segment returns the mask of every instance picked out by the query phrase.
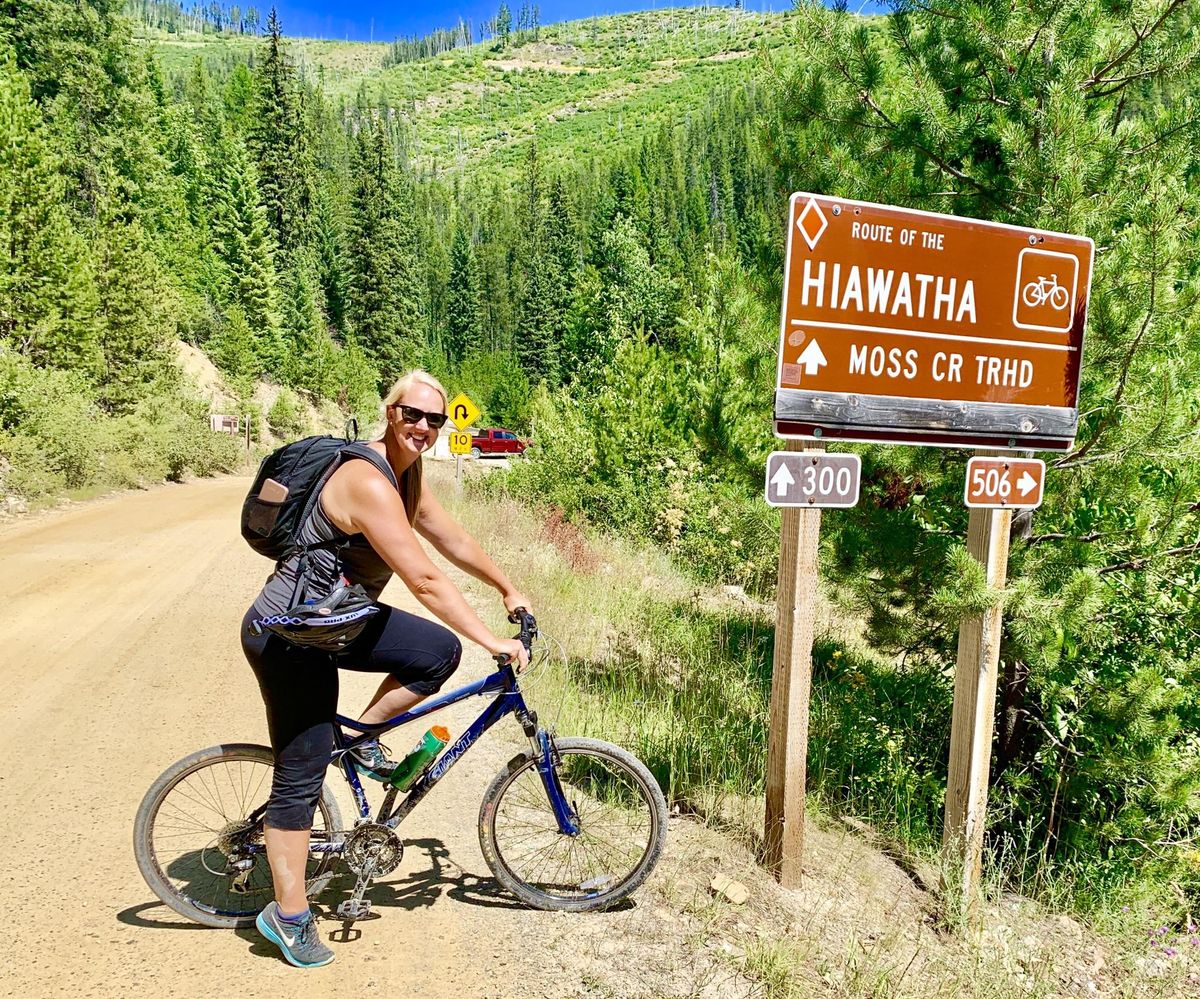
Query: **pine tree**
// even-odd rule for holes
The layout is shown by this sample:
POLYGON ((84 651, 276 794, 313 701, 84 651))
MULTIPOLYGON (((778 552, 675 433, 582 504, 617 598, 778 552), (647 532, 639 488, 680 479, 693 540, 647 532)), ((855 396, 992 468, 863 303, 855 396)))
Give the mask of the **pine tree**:
POLYGON ((95 316, 97 306, 91 266, 85 246, 69 223, 64 200, 64 186, 46 142, 37 107, 31 102, 28 82, 17 68, 11 50, 0 46, 0 256, 7 262, 0 272, 0 340, 30 357, 36 364, 78 371, 91 379, 100 376, 104 363, 95 316))
POLYGON ((280 372, 282 381, 321 397, 332 397, 336 392, 335 351, 329 336, 323 307, 324 297, 319 274, 320 264, 313 251, 306 249, 294 254, 284 277, 282 323, 286 345, 285 360, 280 372))
POLYGON ((480 226, 480 233, 473 257, 473 284, 476 289, 481 347, 491 352, 511 350, 513 341, 513 317, 508 243, 512 233, 511 208, 494 187, 491 195, 484 203, 480 226))
POLYGON ((178 376, 171 352, 175 337, 177 309, 140 223, 101 219, 96 231, 98 247, 97 278, 101 342, 105 364, 99 383, 101 405, 113 413, 129 412, 156 388, 172 383, 178 376))
POLYGON ((448 361, 456 365, 461 362, 468 350, 476 345, 478 333, 478 302, 474 283, 475 272, 471 240, 465 219, 460 218, 456 226, 451 256, 451 268, 447 300, 446 333, 443 344, 448 361))
POLYGON ((315 218, 315 250, 317 255, 319 279, 324 298, 323 309, 331 332, 336 339, 346 330, 348 305, 347 300, 348 275, 342 246, 343 230, 334 201, 335 194, 323 187, 319 193, 315 218))
POLYGON ((244 136, 250 132, 253 112, 255 105, 255 88, 253 76, 245 64, 239 62, 233 69, 225 84, 222 97, 224 106, 225 122, 236 134, 244 136))
POLYGON ((381 383, 388 383, 421 358, 424 346, 421 332, 423 325, 419 282, 416 267, 415 224, 412 216, 411 197, 393 163, 392 150, 381 124, 368 133, 360 133, 357 141, 348 246, 349 318, 357 340, 379 371, 381 383))
MULTIPOLYGON (((997 833, 1036 841, 1041 858, 1142 865, 1194 826, 1200 771, 1186 742, 1187 714, 1174 692, 1195 674, 1198 567, 1196 537, 1200 349, 1191 318, 1200 295, 1200 250, 1191 227, 1196 214, 1194 125, 1200 64, 1193 44, 1200 18, 1187 4, 1155 3, 1144 10, 1084 3, 977 5, 969 17, 951 0, 901 6, 886 36, 812 3, 801 8, 802 69, 785 87, 768 122, 771 152, 787 190, 807 190, 1088 235, 1097 247, 1080 391, 1081 424, 1074 449, 1053 462, 1043 507, 1015 520, 1002 651, 1004 714, 995 772, 1010 824, 997 833), (1155 98, 1160 86, 1174 93, 1169 102, 1155 98)), ((834 528, 840 580, 864 598, 876 642, 944 662, 952 658, 957 619, 986 596, 976 566, 956 540, 965 534, 965 514, 930 514, 960 508, 962 466, 942 452, 881 449, 864 463, 864 480, 887 486, 834 528), (896 499, 920 491, 921 504, 896 499)))
POLYGON ((262 199, 275 240, 285 255, 306 243, 310 235, 310 215, 314 198, 313 169, 301 98, 297 89, 295 71, 284 50, 280 24, 276 11, 272 7, 267 24, 268 31, 259 68, 253 119, 248 134, 249 144, 256 157, 262 199))
POLYGON ((67 179, 67 200, 75 215, 92 220, 118 206, 124 218, 139 214, 161 180, 163 168, 148 120, 153 114, 154 100, 143 61, 134 56, 120 0, 90 0, 86 4, 67 0, 8 0, 0 28, 0 41, 7 39, 14 47, 18 67, 27 74, 33 99, 39 104, 57 140, 62 172, 67 179))
POLYGON ((259 202, 254 167, 239 138, 222 140, 216 163, 210 208, 213 248, 222 268, 222 299, 240 308, 255 338, 255 350, 264 371, 276 370, 285 358, 280 336, 280 323, 274 254, 265 211, 259 202))
POLYGON ((207 353, 227 377, 235 393, 242 399, 248 399, 253 390, 254 380, 262 368, 255 350, 253 333, 240 306, 235 303, 226 310, 223 322, 217 333, 206 345, 207 353))
POLYGON ((570 255, 565 246, 566 234, 560 228, 566 224, 565 207, 561 200, 554 202, 547 196, 536 141, 531 143, 525 161, 525 173, 522 181, 520 227, 521 235, 517 272, 518 302, 517 354, 531 381, 558 382, 569 294, 562 261, 570 255))
POLYGON ((496 32, 501 48, 506 47, 510 37, 512 26, 512 15, 510 9, 506 3, 501 2, 496 19, 496 32))

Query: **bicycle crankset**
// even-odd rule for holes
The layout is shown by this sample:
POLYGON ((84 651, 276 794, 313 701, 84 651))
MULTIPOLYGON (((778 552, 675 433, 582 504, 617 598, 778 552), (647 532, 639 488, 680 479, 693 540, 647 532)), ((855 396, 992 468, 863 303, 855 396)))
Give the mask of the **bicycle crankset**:
POLYGON ((372 877, 385 875, 396 869, 401 862, 403 854, 403 843, 390 827, 377 823, 362 823, 347 835, 343 849, 343 859, 355 875, 372 877))

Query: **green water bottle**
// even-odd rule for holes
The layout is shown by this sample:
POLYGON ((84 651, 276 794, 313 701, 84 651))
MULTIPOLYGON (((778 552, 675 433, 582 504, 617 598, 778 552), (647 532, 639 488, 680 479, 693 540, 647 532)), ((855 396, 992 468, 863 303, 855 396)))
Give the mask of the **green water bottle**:
POLYGON ((446 727, 439 725, 432 727, 405 758, 398 763, 395 769, 387 779, 390 784, 400 790, 407 790, 432 762, 449 740, 450 734, 446 727))

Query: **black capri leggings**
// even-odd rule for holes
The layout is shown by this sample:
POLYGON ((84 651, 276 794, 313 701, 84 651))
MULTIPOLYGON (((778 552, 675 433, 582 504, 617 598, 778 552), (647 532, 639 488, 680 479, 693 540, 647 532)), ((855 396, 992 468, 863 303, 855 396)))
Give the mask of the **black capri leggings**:
POLYGON ((252 607, 246 612, 241 629, 242 647, 258 681, 267 712, 268 725, 275 763, 271 795, 266 813, 266 824, 276 829, 295 830, 310 829, 333 746, 333 727, 338 697, 338 669, 391 674, 404 687, 423 696, 438 691, 459 665, 462 649, 459 638, 443 626, 384 604, 381 611, 372 617, 361 635, 344 650, 335 654, 294 646, 269 631, 255 637, 250 630, 250 622, 258 616, 252 607))

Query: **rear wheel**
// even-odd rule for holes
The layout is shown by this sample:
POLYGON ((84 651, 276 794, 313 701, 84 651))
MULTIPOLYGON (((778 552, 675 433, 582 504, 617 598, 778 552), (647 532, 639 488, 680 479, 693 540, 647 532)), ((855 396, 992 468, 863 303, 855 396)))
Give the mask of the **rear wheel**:
POLYGON ((635 756, 620 748, 592 738, 555 739, 552 744, 556 774, 578 832, 574 835, 561 833, 533 752, 515 757, 486 790, 480 813, 480 839, 483 856, 500 884, 527 904, 540 909, 580 912, 608 908, 626 898, 644 882, 660 858, 665 840, 667 817, 665 798, 650 772, 635 756))
POLYGON ((472 447, 470 452, 470 456, 474 459, 479 459, 482 453, 479 447, 472 447))
MULTIPOLYGON (((232 743, 202 750, 175 763, 152 784, 137 811, 134 833, 134 852, 140 870, 154 894, 177 913, 209 927, 231 928, 248 926, 273 897, 272 880, 263 844, 261 809, 269 797, 273 773, 273 755, 268 747, 232 743)), ((312 844, 328 844, 340 837, 341 817, 330 786, 324 785, 314 820, 312 844)), ((311 897, 323 889, 333 875, 333 853, 311 853, 306 873, 306 890, 311 897)))

